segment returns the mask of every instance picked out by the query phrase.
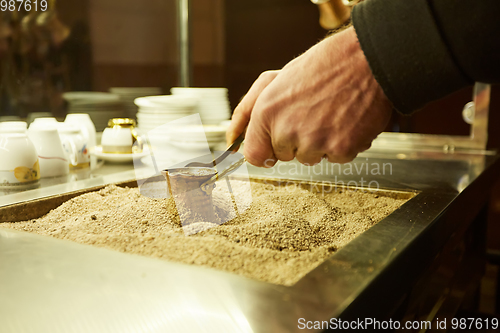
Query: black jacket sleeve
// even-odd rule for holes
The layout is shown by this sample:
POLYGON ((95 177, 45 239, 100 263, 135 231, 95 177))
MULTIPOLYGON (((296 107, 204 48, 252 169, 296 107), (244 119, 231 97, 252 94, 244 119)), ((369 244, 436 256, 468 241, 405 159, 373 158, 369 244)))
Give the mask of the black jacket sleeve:
POLYGON ((428 103, 475 82, 500 83, 500 0, 367 0, 355 6, 352 16, 353 23, 362 49, 367 59, 373 74, 396 109, 403 113, 410 113, 428 103))

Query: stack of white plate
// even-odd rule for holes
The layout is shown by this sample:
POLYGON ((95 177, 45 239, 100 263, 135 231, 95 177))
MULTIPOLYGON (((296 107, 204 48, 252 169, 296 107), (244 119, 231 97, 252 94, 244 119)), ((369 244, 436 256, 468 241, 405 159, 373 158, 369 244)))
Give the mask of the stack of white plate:
POLYGON ((107 127, 108 120, 112 118, 119 118, 127 116, 125 112, 124 107, 119 95, 102 92, 68 92, 63 94, 63 98, 68 101, 69 104, 68 113, 87 113, 95 125, 96 131, 101 132, 107 127))
POLYGON ((127 118, 135 118, 137 113, 138 109, 134 102, 135 99, 140 97, 147 96, 161 95, 161 88, 157 87, 113 87, 108 90, 114 94, 119 95, 120 99, 124 104, 124 107, 126 112, 127 118))
POLYGON ((135 99, 135 104, 138 106, 139 110, 137 114, 137 121, 139 129, 144 133, 154 129, 162 125, 181 118, 197 113, 198 100, 190 96, 183 96, 164 95, 160 96, 156 96, 142 97, 135 99))
POLYGON ((216 149, 220 148, 219 146, 223 145, 222 149, 225 149, 225 134, 228 126, 212 125, 204 125, 200 126, 195 125, 185 126, 179 127, 169 132, 169 143, 179 148, 188 149, 204 148, 208 144, 209 148, 216 149))
POLYGON ((192 96, 198 98, 199 102, 198 107, 198 111, 200 114, 201 119, 204 125, 217 125, 226 120, 230 119, 231 113, 228 97, 228 92, 227 88, 203 88, 181 87, 171 88, 171 94, 178 96, 192 96))

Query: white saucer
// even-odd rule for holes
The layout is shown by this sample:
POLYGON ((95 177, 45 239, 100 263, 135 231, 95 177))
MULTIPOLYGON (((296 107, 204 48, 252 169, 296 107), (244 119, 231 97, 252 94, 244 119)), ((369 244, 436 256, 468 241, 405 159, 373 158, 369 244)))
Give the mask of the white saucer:
POLYGON ((142 153, 134 153, 136 154, 128 153, 123 154, 117 153, 103 153, 102 150, 102 146, 96 146, 95 149, 92 154, 96 156, 96 157, 105 161, 116 163, 127 163, 131 162, 136 158, 142 158, 149 155, 149 150, 145 149, 142 153))

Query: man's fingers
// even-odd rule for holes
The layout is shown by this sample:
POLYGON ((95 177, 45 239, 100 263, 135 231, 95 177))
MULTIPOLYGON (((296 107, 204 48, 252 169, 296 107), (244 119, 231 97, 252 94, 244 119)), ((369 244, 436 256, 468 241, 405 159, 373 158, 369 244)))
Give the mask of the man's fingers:
POLYGON ((326 156, 325 156, 329 162, 333 163, 337 163, 341 164, 348 163, 352 161, 356 158, 357 154, 349 155, 342 155, 326 154, 326 156))
POLYGON ((304 151, 298 150, 296 154, 296 159, 301 163, 305 165, 311 166, 320 163, 323 158, 326 155, 322 152, 316 151, 304 151))
POLYGON ((250 164, 261 167, 272 167, 278 161, 274 154, 271 139, 269 134, 262 125, 252 119, 248 127, 244 148, 244 155, 246 159, 250 164))
POLYGON ((255 103, 260 94, 274 79, 278 75, 279 71, 269 71, 263 72, 253 84, 246 95, 243 98, 234 111, 231 123, 226 133, 226 141, 229 146, 245 129, 247 127, 250 120, 251 113, 255 103))
POLYGON ((272 147, 276 158, 281 161, 290 161, 294 159, 296 151, 296 146, 294 142, 293 138, 288 135, 285 135, 284 131, 273 134, 276 136, 272 140, 272 147))
POLYGON ((276 147, 278 146, 273 146, 273 148, 274 154, 277 159, 281 161, 290 161, 294 159, 295 155, 295 149, 290 146, 284 146, 276 147))
POLYGON ((361 149, 360 147, 359 152, 363 152, 371 148, 372 144, 372 142, 368 142, 370 143, 367 143, 361 146, 361 149))

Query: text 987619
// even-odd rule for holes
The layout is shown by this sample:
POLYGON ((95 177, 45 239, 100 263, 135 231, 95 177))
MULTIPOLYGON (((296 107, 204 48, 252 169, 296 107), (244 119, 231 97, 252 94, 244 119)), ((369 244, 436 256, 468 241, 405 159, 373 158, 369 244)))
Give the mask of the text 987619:
POLYGON ((0 8, 2 12, 19 12, 23 11, 27 12, 34 11, 46 11, 48 8, 48 4, 47 0, 0 0, 0 8))

